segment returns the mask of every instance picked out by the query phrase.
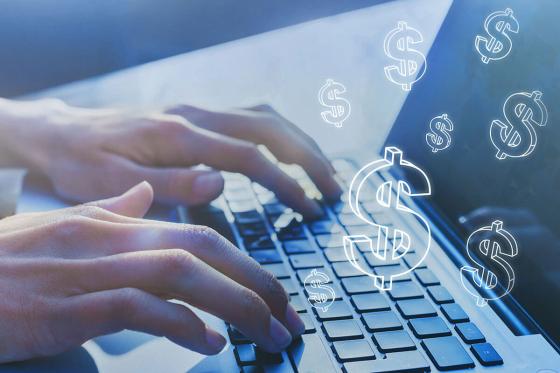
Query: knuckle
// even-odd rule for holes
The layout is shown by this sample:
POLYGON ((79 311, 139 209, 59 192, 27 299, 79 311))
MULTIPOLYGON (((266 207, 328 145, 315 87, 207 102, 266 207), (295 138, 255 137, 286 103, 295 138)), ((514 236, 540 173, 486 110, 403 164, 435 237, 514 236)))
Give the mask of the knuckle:
POLYGON ((162 266, 161 270, 163 271, 164 277, 174 279, 180 276, 191 275, 196 267, 196 258, 190 253, 184 250, 180 249, 170 249, 165 252, 162 258, 162 266))
POLYGON ((116 296, 112 297, 110 302, 111 314, 118 315, 123 313, 123 310, 131 311, 137 308, 142 299, 144 294, 141 290, 134 288, 123 288, 118 290, 116 296))
POLYGON ((196 236, 199 240, 203 241, 212 246, 214 246, 222 243, 222 236, 218 232, 211 228, 207 226, 199 225, 195 225, 188 228, 190 232, 196 236))
POLYGON ((78 215, 86 217, 95 218, 99 218, 104 216, 107 215, 107 211, 94 203, 89 203, 91 204, 87 204, 76 206, 74 211, 78 215))
POLYGON ((80 215, 70 215, 62 218, 54 222, 51 226, 52 233, 59 237, 71 237, 76 235, 86 230, 91 223, 92 220, 90 218, 80 215))

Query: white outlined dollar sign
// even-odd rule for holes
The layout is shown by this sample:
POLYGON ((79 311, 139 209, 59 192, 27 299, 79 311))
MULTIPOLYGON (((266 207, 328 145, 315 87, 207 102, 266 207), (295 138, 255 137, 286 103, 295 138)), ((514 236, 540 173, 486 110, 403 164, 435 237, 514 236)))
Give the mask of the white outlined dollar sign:
POLYGON ((503 228, 503 221, 497 220, 490 226, 483 227, 477 230, 470 235, 467 241, 467 254, 475 266, 463 266, 460 271, 462 283, 465 289, 475 297, 477 301, 477 305, 481 307, 487 304, 488 300, 493 300, 498 299, 509 293, 513 288, 515 280, 515 273, 507 259, 515 257, 518 253, 518 248, 517 243, 513 236, 503 228), (465 282, 465 277, 470 278, 475 286, 481 289, 490 290, 495 289, 498 284, 501 284, 502 292, 491 297, 484 297, 475 292, 471 292, 465 282), (501 272, 495 273, 487 268, 490 262, 495 266, 492 266, 501 272), (487 258, 484 261, 480 258, 487 258))
POLYGON ((450 119, 447 114, 443 114, 435 117, 429 122, 430 131, 426 135, 426 141, 428 145, 434 153, 445 149, 449 147, 451 143, 451 137, 449 133, 453 131, 454 127, 453 123, 450 119))
POLYGON ((506 100, 503 107, 503 112, 505 119, 505 123, 498 119, 493 121, 490 128, 490 138, 493 145, 498 150, 496 156, 499 160, 508 157, 523 157, 528 155, 535 149, 537 142, 537 134, 534 126, 544 126, 547 124, 548 114, 546 107, 541 100, 542 94, 540 91, 533 91, 532 93, 522 92, 510 95, 506 100))
POLYGON ((361 235, 344 236, 343 243, 346 257, 351 264, 361 272, 373 278, 375 286, 381 290, 391 290, 394 278, 402 276, 408 273, 418 266, 425 258, 429 251, 431 241, 430 226, 424 217, 404 204, 403 199, 414 198, 431 195, 430 181, 425 172, 410 162, 404 159, 402 151, 395 147, 386 147, 384 158, 370 163, 360 169, 352 180, 349 191, 349 204, 355 215, 368 224, 376 228, 376 245, 369 236, 361 235), (376 177, 392 169, 405 169, 413 174, 424 184, 415 190, 406 180, 390 180, 383 181, 375 192, 375 200, 380 209, 389 214, 401 215, 401 219, 395 220, 394 225, 377 224, 373 218, 363 209, 360 200, 360 194, 367 184, 370 177, 376 177), (414 246, 416 262, 411 263, 411 268, 387 277, 373 273, 369 267, 363 267, 361 262, 356 259, 355 244, 363 244, 368 245, 372 254, 381 261, 391 261, 401 258, 414 246), (414 217, 425 226, 425 241, 417 240, 408 232, 409 227, 400 222, 410 217, 414 217))
POLYGON ((327 110, 321 112, 321 116, 324 121, 328 123, 333 124, 338 128, 342 127, 343 122, 348 119, 351 109, 349 101, 342 97, 341 95, 346 92, 345 86, 331 79, 327 79, 326 83, 319 89, 318 98, 319 102, 322 106, 330 108, 327 110))
POLYGON ((387 78, 392 82, 400 86, 404 91, 410 91, 413 84, 423 77, 427 67, 426 57, 413 46, 423 42, 423 38, 420 32, 413 28, 408 26, 406 22, 400 20, 397 27, 387 34, 384 41, 384 52, 390 58, 399 62, 399 66, 395 65, 386 66, 384 70, 387 78))
POLYGON ((332 305, 336 296, 334 289, 327 284, 331 281, 325 273, 321 272, 316 269, 312 269, 312 271, 308 274, 304 280, 304 285, 308 295, 308 300, 313 307, 319 309, 323 312, 327 312, 328 308, 332 305))
POLYGON ((490 60, 499 60, 504 58, 510 53, 512 46, 512 41, 508 33, 518 33, 519 29, 519 23, 513 15, 512 9, 508 8, 504 11, 499 11, 491 13, 486 19, 484 23, 484 28, 489 37, 485 36, 477 35, 475 41, 475 46, 480 55, 483 63, 488 64, 490 60))

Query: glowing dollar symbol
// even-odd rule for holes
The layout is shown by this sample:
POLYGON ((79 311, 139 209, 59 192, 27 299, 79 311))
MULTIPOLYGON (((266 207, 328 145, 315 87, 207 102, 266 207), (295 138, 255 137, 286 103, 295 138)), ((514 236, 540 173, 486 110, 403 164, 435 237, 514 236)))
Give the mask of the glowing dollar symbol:
POLYGON ((412 89, 412 84, 419 80, 425 73, 427 64, 425 56, 412 46, 423 42, 423 38, 420 32, 413 28, 408 26, 406 22, 400 20, 397 27, 387 34, 384 41, 384 52, 390 58, 399 62, 399 65, 391 65, 385 67, 385 74, 388 79, 395 84, 400 85, 403 90, 408 91, 412 89))
POLYGON ((430 147, 434 153, 445 149, 449 147, 451 143, 451 137, 449 132, 453 131, 454 127, 452 122, 449 118, 447 114, 442 114, 442 115, 434 117, 430 122, 429 126, 431 131, 426 134, 426 139, 427 143, 430 147))
POLYGON ((487 64, 491 60, 499 60, 504 58, 510 53, 512 46, 512 41, 508 32, 516 33, 520 30, 518 22, 514 16, 512 9, 508 8, 504 11, 498 11, 490 14, 486 19, 484 23, 485 30, 489 37, 477 35, 475 41, 475 46, 480 55, 483 62, 487 64))
POLYGON ((333 289, 327 285, 330 281, 329 277, 324 273, 314 269, 304 278, 304 285, 308 295, 308 300, 314 308, 320 309, 322 312, 326 312, 335 299, 336 295, 333 289))
POLYGON ((494 120, 491 125, 490 130, 490 138, 493 145, 498 150, 496 156, 499 160, 508 157, 523 157, 529 155, 534 149, 537 143, 537 135, 535 130, 535 126, 545 126, 548 119, 548 113, 546 108, 541 100, 542 94, 539 90, 531 93, 522 92, 513 94, 506 99, 503 107, 503 111, 506 123, 499 120, 494 120))
POLYGON ((331 79, 327 79, 326 83, 321 87, 318 94, 318 98, 321 105, 330 109, 326 111, 322 111, 321 115, 324 121, 328 123, 333 124, 338 128, 342 127, 343 122, 349 117, 351 108, 349 101, 340 96, 346 91, 346 88, 341 84, 331 79))
POLYGON ((467 240, 467 254, 475 266, 463 266, 460 271, 462 283, 465 289, 475 297, 477 301, 477 305, 481 307, 487 304, 488 300, 494 300, 502 297, 510 292, 514 286, 515 276, 514 272, 507 259, 514 257, 518 254, 518 248, 517 243, 511 234, 503 228, 503 221, 496 220, 489 226, 483 227, 472 233, 467 240), (500 282, 502 291, 489 297, 483 297, 478 293, 471 291, 464 281, 465 277, 471 278, 473 284, 480 289, 489 290, 495 289, 500 282), (488 268, 490 264, 499 271, 498 275, 488 268), (480 258, 485 258, 484 262, 480 258), (499 275, 500 281, 497 280, 499 275))
POLYGON ((395 147, 386 147, 384 159, 372 162, 360 169, 351 182, 349 194, 349 201, 351 209, 360 219, 377 229, 376 245, 372 239, 364 235, 344 236, 343 241, 346 257, 353 266, 363 273, 373 278, 375 286, 381 290, 391 290, 394 277, 403 276, 418 266, 424 259, 428 253, 431 241, 430 228, 424 217, 404 204, 403 199, 431 195, 430 181, 424 171, 404 159, 401 150, 395 147), (423 184, 421 189, 415 190, 404 180, 383 180, 375 192, 377 206, 387 214, 399 214, 402 219, 395 219, 395 225, 387 225, 377 224, 374 219, 363 209, 360 201, 360 194, 369 178, 379 178, 381 174, 400 167, 414 173, 423 184), (384 261, 395 261, 404 255, 414 246, 416 254, 416 262, 412 264, 410 268, 400 273, 395 273, 388 277, 374 273, 368 268, 363 268, 360 261, 356 257, 355 244, 367 244, 375 258, 384 261), (411 217, 417 218, 425 227, 425 240, 417 240, 408 231, 409 227, 399 222, 411 217))

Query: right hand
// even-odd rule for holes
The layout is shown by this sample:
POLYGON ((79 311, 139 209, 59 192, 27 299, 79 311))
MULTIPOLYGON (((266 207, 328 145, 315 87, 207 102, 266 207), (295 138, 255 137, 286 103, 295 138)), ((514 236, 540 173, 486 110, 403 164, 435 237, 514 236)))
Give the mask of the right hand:
POLYGON ((204 354, 217 354, 227 343, 222 336, 210 328, 186 306, 168 301, 176 299, 213 314, 230 323, 268 352, 277 352, 288 346, 292 339, 303 333, 305 325, 288 302, 288 296, 274 276, 261 268, 256 262, 210 228, 141 219, 152 202, 153 190, 145 181, 118 197, 56 211, 15 215, 0 221, 0 356, 0 363, 56 354, 81 344, 94 337, 127 329, 135 330, 166 337, 177 344, 204 354))

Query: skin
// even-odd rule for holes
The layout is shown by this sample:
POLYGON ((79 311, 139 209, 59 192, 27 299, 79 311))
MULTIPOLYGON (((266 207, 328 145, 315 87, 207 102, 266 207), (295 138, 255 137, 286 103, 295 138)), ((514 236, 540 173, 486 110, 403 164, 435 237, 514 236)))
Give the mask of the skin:
POLYGON ((281 201, 310 218, 320 215, 317 203, 307 198, 299 185, 259 152, 257 145, 264 145, 282 162, 303 166, 325 198, 338 198, 341 190, 333 178, 333 170, 314 142, 284 118, 265 106, 225 113, 212 112, 188 106, 178 106, 161 113, 133 115, 117 110, 94 110, 70 107, 57 100, 18 102, 2 100, 0 104, 0 166, 26 166, 34 176, 47 179, 61 197, 74 201, 99 200, 69 208, 47 212, 22 214, 0 220, 0 363, 56 354, 81 344, 94 337, 127 329, 163 336, 180 345, 204 354, 216 354, 225 346, 225 339, 196 316, 187 305, 207 311, 232 324, 268 352, 279 352, 304 331, 303 323, 288 301, 288 297, 277 279, 209 227, 162 222, 142 219, 155 197, 156 201, 194 205, 209 202, 221 193, 224 181, 216 170, 240 172, 275 192, 281 201), (211 169, 191 169, 198 164, 208 165, 211 169))

